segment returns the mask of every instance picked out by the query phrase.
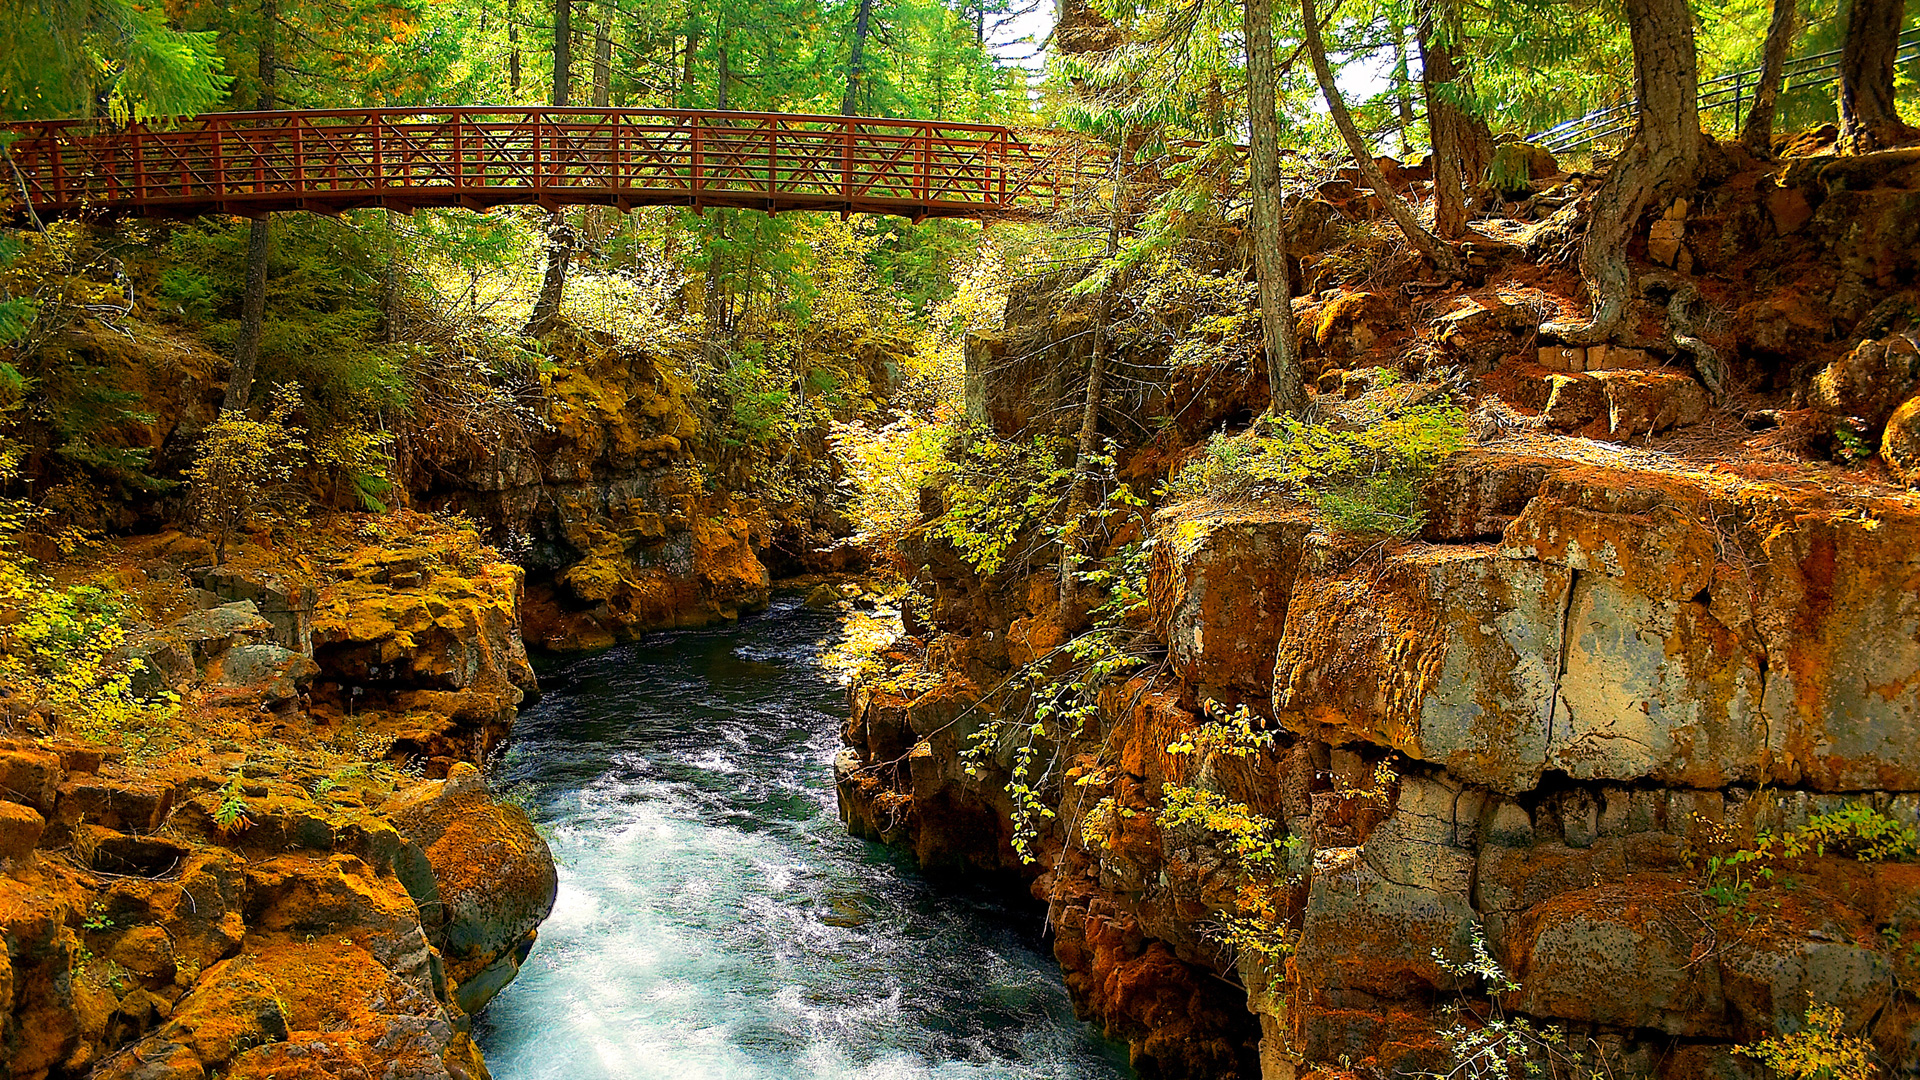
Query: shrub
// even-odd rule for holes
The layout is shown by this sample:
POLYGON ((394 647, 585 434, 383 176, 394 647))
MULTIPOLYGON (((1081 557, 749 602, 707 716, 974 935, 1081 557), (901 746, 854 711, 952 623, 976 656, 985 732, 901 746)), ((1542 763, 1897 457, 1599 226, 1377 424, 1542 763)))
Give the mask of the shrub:
POLYGON ((1735 1052, 1755 1059, 1789 1080, 1871 1080, 1879 1073, 1872 1061, 1872 1045, 1865 1039, 1846 1035, 1846 1015, 1834 1005, 1814 1005, 1810 995, 1805 1027, 1801 1031, 1773 1036, 1756 1044, 1735 1046, 1735 1052))
POLYGON ((1049 521, 1073 473, 1070 447, 1065 457, 1056 450, 1054 441, 1042 437, 1025 444, 1004 441, 976 431, 961 456, 945 470, 947 511, 931 525, 931 535, 949 541, 978 573, 986 577, 997 573, 1006 565, 1017 541, 1049 521))
POLYGON ((303 429, 289 425, 300 394, 297 385, 276 388, 273 405, 266 419, 257 422, 235 412, 225 412, 203 431, 195 463, 187 470, 196 518, 213 540, 216 562, 224 562, 231 537, 262 519, 274 525, 291 523, 297 516, 298 500, 288 488, 294 472, 306 455, 303 429))
POLYGON ((911 569, 898 545, 921 522, 920 491, 940 473, 953 430, 950 425, 909 416, 879 429, 860 421, 833 424, 831 442, 845 465, 847 478, 853 488, 853 511, 860 528, 859 539, 870 551, 905 577, 911 569))
POLYGON ((1200 455, 1172 480, 1165 493, 1172 497, 1255 499, 1277 496, 1310 501, 1329 525, 1350 532, 1409 535, 1420 527, 1419 488, 1440 462, 1466 442, 1465 413, 1458 406, 1426 404, 1378 415, 1357 430, 1338 430, 1325 424, 1285 416, 1240 434, 1214 436, 1200 455))
POLYGON ((1734 846, 1731 830, 1721 829, 1714 840, 1720 850, 1706 859, 1704 893, 1722 907, 1742 907, 1757 884, 1773 880, 1778 864, 1812 856, 1834 855, 1869 862, 1909 861, 1920 857, 1920 832, 1865 805, 1855 804, 1811 816, 1807 823, 1779 833, 1760 831, 1748 846, 1734 846))
MULTIPOLYGON (((117 743, 130 751, 146 741, 174 715, 178 704, 170 693, 143 699, 131 690, 140 662, 117 663, 112 655, 125 641, 126 604, 120 596, 93 585, 61 586, 36 573, 14 547, 13 538, 25 524, 30 510, 15 500, 0 500, 0 609, 8 616, 0 624, 0 681, 31 706, 50 716, 69 735, 100 743, 117 743)), ((0 478, 11 474, 11 456, 0 456, 0 478)))

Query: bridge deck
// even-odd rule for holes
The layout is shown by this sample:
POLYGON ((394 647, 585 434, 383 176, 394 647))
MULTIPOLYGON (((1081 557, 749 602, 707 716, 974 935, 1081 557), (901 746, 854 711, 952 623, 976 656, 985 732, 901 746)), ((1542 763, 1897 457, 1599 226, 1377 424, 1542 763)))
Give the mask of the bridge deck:
POLYGON ((11 126, 21 137, 10 150, 33 207, 45 216, 92 212, 160 217, 301 209, 330 213, 368 206, 486 208, 501 205, 715 206, 982 218, 1037 213, 1056 207, 1105 172, 1104 154, 1087 144, 995 126, 854 117, 671 110, 453 108, 301 111, 210 114, 171 128, 111 125, 103 121, 48 121, 11 126))

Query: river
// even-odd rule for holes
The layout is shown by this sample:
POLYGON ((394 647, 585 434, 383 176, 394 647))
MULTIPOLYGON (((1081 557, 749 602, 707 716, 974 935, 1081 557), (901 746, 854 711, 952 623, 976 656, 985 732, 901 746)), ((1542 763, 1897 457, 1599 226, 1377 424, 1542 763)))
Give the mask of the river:
POLYGON ((846 835, 837 818, 831 772, 845 696, 821 658, 841 632, 839 617, 781 597, 770 612, 725 629, 670 633, 542 670, 546 695, 524 713, 493 782, 519 791, 547 835, 560 868, 559 900, 519 978, 479 1018, 475 1030, 496 1080, 910 1080, 1111 1080, 1128 1076, 1124 1054, 1077 1021, 1030 910, 1012 910, 954 883, 928 881, 900 854, 846 835))

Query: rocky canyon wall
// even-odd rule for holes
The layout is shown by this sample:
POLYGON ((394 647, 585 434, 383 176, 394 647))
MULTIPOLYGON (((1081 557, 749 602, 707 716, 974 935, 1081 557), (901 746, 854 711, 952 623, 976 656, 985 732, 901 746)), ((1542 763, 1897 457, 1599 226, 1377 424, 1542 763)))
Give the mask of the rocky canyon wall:
MULTIPOLYGON (((925 865, 1021 873, 1047 909, 1056 955, 1082 1012, 1128 1046, 1144 1077, 1445 1076, 1476 1050, 1568 1068, 1574 1053, 1617 1076, 1762 1077, 1766 1070, 1735 1046, 1807 1028, 1810 1004, 1835 1006, 1890 1071, 1920 1069, 1920 868, 1910 851, 1876 853, 1847 830, 1920 826, 1920 502, 1879 472, 1754 460, 1737 449, 1753 430, 1860 428, 1870 442, 1913 387, 1885 356, 1910 356, 1913 284, 1898 237, 1914 185, 1904 156, 1870 177, 1770 175, 1725 166, 1683 228, 1726 271, 1701 283, 1741 313, 1716 331, 1747 413, 1718 411, 1685 356, 1649 353, 1631 365, 1568 368, 1522 296, 1545 272, 1512 255, 1514 273, 1421 308, 1327 292, 1296 302, 1325 417, 1411 393, 1383 367, 1474 409, 1480 445, 1452 455, 1421 486, 1425 526, 1409 540, 1341 534, 1297 502, 1173 501, 1151 518, 1145 604, 1120 629, 1149 639, 1148 661, 1098 685, 1096 709, 1036 721, 1033 690, 1070 666, 1059 647, 1087 632, 1100 590, 1058 587, 1052 555, 985 577, 930 529, 912 541, 924 603, 877 670, 856 684, 837 775, 843 816, 854 831, 911 849, 925 865), (1771 309, 1817 310, 1797 347, 1766 345, 1758 328, 1771 309), (1820 404, 1844 383, 1879 411, 1820 404), (1576 417, 1552 409, 1588 389, 1599 404, 1576 417), (1831 216, 1847 208, 1872 257, 1831 216), (1745 261, 1771 250, 1774 268, 1755 279, 1745 261)), ((1152 408, 1170 417, 1155 440, 1120 448, 1118 473, 1145 488, 1191 454, 1177 440, 1258 410, 1258 371, 1171 374, 1152 408)), ((1026 436, 1032 386, 1071 384, 1076 358, 1063 348, 1053 370, 1015 372, 1022 384, 972 388, 981 418, 1026 436)), ((978 373, 1000 370, 997 339, 977 342, 978 373)), ((1028 319, 1005 336, 1045 334, 1028 319)))

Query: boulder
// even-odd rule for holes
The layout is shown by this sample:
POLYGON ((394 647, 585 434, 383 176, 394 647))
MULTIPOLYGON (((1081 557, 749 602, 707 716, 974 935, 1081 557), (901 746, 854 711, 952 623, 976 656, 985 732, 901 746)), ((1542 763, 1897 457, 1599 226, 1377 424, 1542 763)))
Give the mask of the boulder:
POLYGON ((1693 377, 1674 371, 1628 370, 1595 371, 1591 376, 1601 382, 1607 405, 1608 433, 1618 438, 1642 437, 1674 427, 1698 423, 1705 418, 1709 403, 1706 392, 1693 377))
POLYGON ((1658 875, 1633 875, 1623 880, 1566 893, 1536 905, 1517 920, 1510 932, 1507 969, 1519 986, 1510 1003, 1522 1013, 1618 1027, 1653 1029, 1677 1036, 1725 1039, 1730 1034, 1719 970, 1713 963, 1696 963, 1696 956, 1707 947, 1712 925, 1705 901, 1694 882, 1658 875))
POLYGON ((163 631, 135 632, 113 655, 113 660, 126 666, 130 672, 130 690, 139 697, 152 697, 169 690, 176 690, 193 681, 199 673, 191 647, 178 637, 163 631))
POLYGON ((478 770, 462 762, 442 781, 428 782, 400 791, 380 809, 406 838, 423 851, 434 873, 437 907, 425 908, 427 935, 441 951, 458 986, 454 996, 464 1010, 475 1011, 513 977, 532 942, 537 925, 551 912, 557 893, 557 872, 547 845, 520 808, 490 799, 478 770))
POLYGON ((168 635, 185 644, 197 664, 204 664, 236 644, 253 644, 268 640, 274 628, 260 613, 251 599, 224 604, 190 614, 176 621, 168 630, 168 635))
POLYGON ((1275 650, 1287 617, 1290 596, 1313 522, 1309 515, 1271 511, 1233 511, 1178 521, 1153 548, 1149 574, 1150 611, 1154 626, 1168 646, 1175 671, 1204 697, 1212 686, 1266 697, 1270 691, 1275 650))
POLYGON ((1909 399, 1892 412, 1884 428, 1880 450, 1881 458, 1896 478, 1910 486, 1920 482, 1920 395, 1909 399))
POLYGON ((0 802, 0 858, 17 859, 31 852, 37 845, 45 828, 45 820, 37 811, 28 806, 11 802, 0 802))
POLYGON ((64 777, 62 761, 58 755, 44 750, 28 747, 0 750, 0 798, 30 806, 45 814, 51 811, 55 803, 58 787, 64 777))
POLYGON ((1896 334, 1881 340, 1864 341, 1817 373, 1809 386, 1808 401, 1810 405, 1844 416, 1859 418, 1872 428, 1881 427, 1904 401, 1920 388, 1920 353, 1904 336, 1896 334))
POLYGON ((273 642, 297 652, 310 652, 314 608, 318 593, 312 585, 292 580, 283 575, 248 569, 222 566, 212 568, 203 575, 200 583, 202 588, 227 600, 252 602, 259 614, 271 624, 273 642))
POLYGON ((1521 355, 1538 329, 1540 320, 1534 312, 1525 307, 1500 303, 1490 305, 1471 300, 1435 321, 1438 340, 1453 355, 1479 370, 1488 370, 1509 357, 1521 355))
POLYGON ((1544 425, 1559 431, 1568 432, 1582 429, 1607 412, 1607 402, 1604 384, 1596 379, 1581 375, 1553 375, 1548 381, 1550 387, 1546 401, 1540 413, 1544 425))
POLYGON ((311 657, 275 644, 235 646, 219 656, 207 671, 207 682, 224 697, 259 702, 270 706, 297 698, 320 669, 311 657))

